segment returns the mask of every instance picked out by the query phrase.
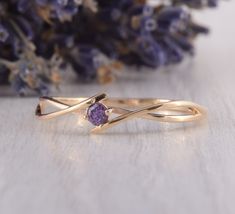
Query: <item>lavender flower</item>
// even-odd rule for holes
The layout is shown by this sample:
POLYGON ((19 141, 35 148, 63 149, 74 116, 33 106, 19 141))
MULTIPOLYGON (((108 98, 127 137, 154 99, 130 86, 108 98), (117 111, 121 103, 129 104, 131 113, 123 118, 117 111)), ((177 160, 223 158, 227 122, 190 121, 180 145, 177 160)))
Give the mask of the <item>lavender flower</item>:
POLYGON ((0 42, 4 42, 2 43, 6 42, 6 41, 9 37, 9 33, 8 32, 4 26, 0 25, 0 42))
POLYGON ((213 7, 217 5, 217 0, 170 0, 167 5, 162 1, 155 6, 148 5, 147 1, 129 0, 16 0, 0 1, 0 84, 10 82, 14 90, 23 96, 32 90, 43 95, 49 93, 49 88, 53 83, 57 88, 61 79, 61 71, 71 66, 81 81, 90 81, 96 79, 103 83, 109 82, 116 76, 116 72, 122 64, 140 66, 147 66, 153 68, 181 62, 186 54, 194 54, 193 40, 198 34, 207 33, 208 29, 194 22, 189 11, 184 9, 188 7, 196 9, 207 7, 213 7))

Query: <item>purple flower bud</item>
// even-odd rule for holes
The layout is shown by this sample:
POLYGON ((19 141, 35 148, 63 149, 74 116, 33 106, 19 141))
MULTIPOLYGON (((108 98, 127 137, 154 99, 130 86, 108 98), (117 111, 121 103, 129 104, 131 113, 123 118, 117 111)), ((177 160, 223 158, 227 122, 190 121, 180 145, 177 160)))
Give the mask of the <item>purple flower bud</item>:
POLYGON ((0 25, 0 42, 4 42, 2 43, 6 42, 6 41, 9 37, 9 33, 6 28, 2 25, 0 25))

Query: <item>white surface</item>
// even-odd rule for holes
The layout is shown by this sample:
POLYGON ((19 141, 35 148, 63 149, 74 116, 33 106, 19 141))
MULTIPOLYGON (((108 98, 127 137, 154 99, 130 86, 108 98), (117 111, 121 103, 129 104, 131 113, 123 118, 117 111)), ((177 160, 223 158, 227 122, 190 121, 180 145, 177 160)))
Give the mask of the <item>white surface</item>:
POLYGON ((210 24, 213 31, 209 37, 201 37, 197 42, 197 54, 193 61, 185 63, 176 69, 137 76, 133 75, 109 86, 83 85, 70 87, 65 86, 60 95, 72 96, 91 95, 97 92, 104 91, 111 96, 142 97, 146 96, 192 100, 208 107, 209 111, 208 123, 204 123, 190 126, 162 124, 141 120, 135 120, 116 127, 104 135, 90 136, 74 125, 77 119, 69 116, 43 123, 36 120, 33 114, 37 99, 33 98, 20 99, 6 98, 0 98, 0 214, 55 214, 68 214, 72 213, 87 214, 132 214, 157 214, 196 214, 200 213, 213 214, 235 214, 235 115, 234 111, 235 101, 234 83, 235 77, 235 30, 233 21, 235 17, 234 9, 235 3, 231 1, 222 4, 219 10, 211 11, 198 15, 199 19, 210 24))

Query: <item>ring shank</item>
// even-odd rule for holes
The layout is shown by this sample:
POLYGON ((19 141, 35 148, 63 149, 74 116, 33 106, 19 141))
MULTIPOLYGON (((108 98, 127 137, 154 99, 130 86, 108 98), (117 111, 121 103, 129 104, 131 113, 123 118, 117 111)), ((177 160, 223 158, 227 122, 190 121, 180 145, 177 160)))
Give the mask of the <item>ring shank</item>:
POLYGON ((109 121, 107 125, 112 124, 130 117, 136 117, 163 122, 188 122, 203 119, 206 114, 206 110, 201 106, 192 102, 186 101, 179 101, 163 99, 141 98, 107 98, 105 94, 101 94, 88 98, 83 97, 79 98, 49 97, 42 97, 38 106, 39 110, 36 115, 43 119, 48 119, 72 112, 75 113, 88 108, 91 104, 98 101, 103 103, 107 108, 112 110, 112 113, 121 115, 117 117, 119 119, 109 121), (60 110, 55 112, 44 114, 43 112, 46 102, 54 106, 59 108, 60 110))
MULTIPOLYGON (((102 99, 102 103, 107 106, 114 106, 123 108, 128 107, 134 108, 135 107, 140 107, 162 103, 168 102, 171 100, 163 99, 145 98, 107 98, 103 100, 102 99)), ((73 98, 55 97, 52 98, 55 99, 61 102, 71 106, 88 99, 87 97, 73 98)))

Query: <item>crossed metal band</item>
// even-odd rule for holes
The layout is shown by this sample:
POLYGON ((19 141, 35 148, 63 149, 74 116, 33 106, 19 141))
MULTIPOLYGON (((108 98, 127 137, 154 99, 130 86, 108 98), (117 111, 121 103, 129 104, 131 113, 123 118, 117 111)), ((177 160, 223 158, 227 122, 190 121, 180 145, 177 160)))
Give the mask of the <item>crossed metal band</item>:
POLYGON ((102 93, 88 98, 75 98, 53 97, 41 97, 38 105, 36 109, 36 115, 41 119, 49 119, 70 113, 77 113, 81 112, 86 109, 94 103, 99 102, 107 106, 107 114, 112 115, 118 115, 110 119, 105 123, 92 129, 91 132, 96 133, 101 132, 107 129, 124 121, 134 118, 140 118, 159 121, 162 122, 189 122, 202 119, 206 116, 206 110, 201 106, 192 102, 187 101, 183 101, 160 99, 156 99, 146 98, 142 99, 134 98, 108 98, 106 94, 102 93), (59 110, 52 112, 48 113, 44 113, 45 108, 46 104, 50 104, 55 107, 59 108, 59 110))

